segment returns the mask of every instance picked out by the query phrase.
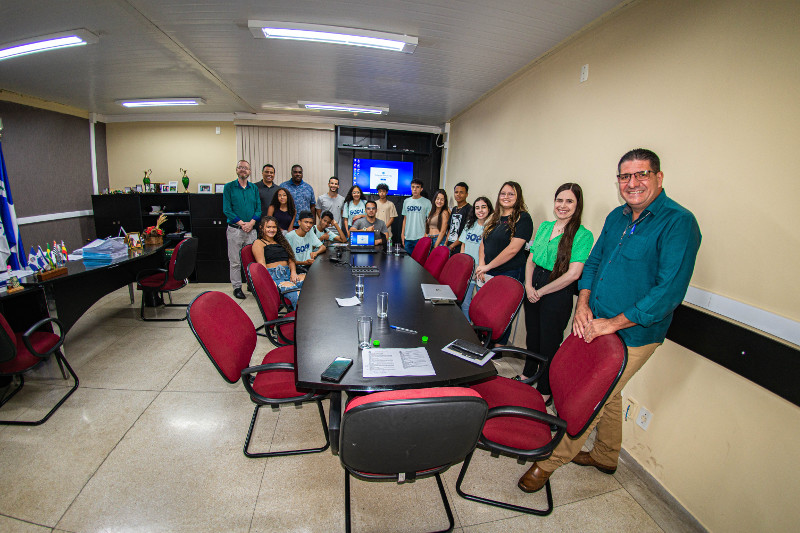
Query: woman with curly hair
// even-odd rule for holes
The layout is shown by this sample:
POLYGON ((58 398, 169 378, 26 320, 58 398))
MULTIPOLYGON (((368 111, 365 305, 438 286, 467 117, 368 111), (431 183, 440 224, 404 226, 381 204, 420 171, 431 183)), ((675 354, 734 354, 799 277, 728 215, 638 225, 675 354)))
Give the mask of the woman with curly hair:
POLYGON ((345 198, 342 210, 342 219, 345 221, 342 227, 348 236, 355 221, 366 216, 365 207, 365 200, 361 188, 357 185, 353 185, 349 190, 345 198))
POLYGON ((296 216, 296 210, 293 198, 287 189, 282 187, 277 189, 267 210, 266 215, 273 217, 277 220, 279 228, 285 232, 293 230, 296 216))
POLYGON ((279 227, 276 218, 271 216, 265 216, 260 222, 258 228, 258 238, 254 243, 252 249, 256 262, 264 266, 267 270, 281 293, 291 302, 292 306, 296 308, 299 290, 306 275, 297 273, 295 258, 291 247, 279 227))

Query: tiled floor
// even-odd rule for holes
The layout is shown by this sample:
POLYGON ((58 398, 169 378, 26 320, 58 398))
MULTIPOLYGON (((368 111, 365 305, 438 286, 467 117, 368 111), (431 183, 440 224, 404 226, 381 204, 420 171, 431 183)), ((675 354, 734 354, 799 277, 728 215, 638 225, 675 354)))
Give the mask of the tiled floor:
MULTIPOLYGON (((65 352, 81 381, 80 388, 45 425, 31 428, 0 426, 0 468, 5 486, 0 495, 0 532, 82 531, 344 531, 344 472, 332 453, 248 460, 241 451, 253 407, 241 384, 226 384, 210 363, 185 323, 143 323, 137 319, 138 303, 131 306, 126 288, 101 299, 69 332, 65 352)), ((457 496, 454 488, 460 465, 453 466, 443 477, 456 517, 456 531, 687 531, 697 527, 647 487, 623 462, 614 477, 571 464, 559 470, 552 480, 556 510, 548 517, 529 516, 471 502, 457 496)), ((403 485, 352 481, 353 531, 425 531, 444 527, 447 523, 433 478, 403 485)), ((261 409, 252 447, 257 451, 320 444, 322 436, 316 407, 312 403, 301 408, 261 409)), ((516 489, 516 480, 526 468, 507 458, 494 459, 477 451, 464 485, 490 496, 527 505, 544 504, 544 494, 527 495, 516 489)), ((22 392, 1 410, 4 417, 29 417, 44 411, 64 389, 56 368, 44 368, 28 381, 22 392)), ((186 302, 204 290, 231 291, 227 285, 192 285, 176 293, 176 301, 186 302)), ((252 295, 240 304, 254 320, 259 314, 252 295)), ((498 362, 502 375, 513 375, 517 371, 505 360, 498 362)), ((267 340, 259 338, 256 363, 269 347, 267 340)), ((169 309, 163 313, 181 314, 181 309, 169 309)))

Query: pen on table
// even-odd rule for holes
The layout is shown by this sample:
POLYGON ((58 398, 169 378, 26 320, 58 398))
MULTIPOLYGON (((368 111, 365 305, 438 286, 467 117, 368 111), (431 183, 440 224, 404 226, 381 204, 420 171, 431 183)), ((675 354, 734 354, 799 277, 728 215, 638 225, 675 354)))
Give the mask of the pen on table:
POLYGON ((394 325, 390 325, 390 328, 394 329, 398 331, 410 333, 415 334, 419 333, 415 330, 405 328, 394 325))

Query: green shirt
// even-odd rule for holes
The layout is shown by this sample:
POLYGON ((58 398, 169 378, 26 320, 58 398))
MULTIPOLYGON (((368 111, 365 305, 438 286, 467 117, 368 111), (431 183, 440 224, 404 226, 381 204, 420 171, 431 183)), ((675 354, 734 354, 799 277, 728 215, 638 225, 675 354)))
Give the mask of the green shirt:
MULTIPOLYGON (((545 221, 540 226, 536 234, 533 244, 530 248, 532 262, 537 265, 547 270, 553 270, 557 257, 558 246, 563 234, 551 239, 552 231, 556 221, 545 221)), ((585 263, 590 254, 593 242, 593 236, 591 232, 582 225, 575 234, 571 250, 570 263, 574 262, 585 263)))
POLYGON ((260 196, 256 185, 250 182, 243 188, 239 183, 238 178, 225 184, 223 191, 223 211, 229 224, 235 224, 240 220, 248 222, 252 220, 258 221, 261 217, 261 207, 260 196))

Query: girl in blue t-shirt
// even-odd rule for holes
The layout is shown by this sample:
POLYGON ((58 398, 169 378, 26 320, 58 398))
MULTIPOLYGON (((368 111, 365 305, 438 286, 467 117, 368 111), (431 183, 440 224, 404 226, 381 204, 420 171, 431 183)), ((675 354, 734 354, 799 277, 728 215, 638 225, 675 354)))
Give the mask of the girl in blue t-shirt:
MULTIPOLYGON (((464 224, 464 228, 460 235, 458 240, 462 243, 460 247, 461 253, 466 253, 472 257, 477 265, 479 261, 479 250, 484 229, 484 223, 494 210, 489 199, 482 196, 474 201, 473 208, 466 220, 464 224)), ((476 291, 476 282, 474 278, 471 278, 462 306, 462 310, 469 321, 469 309, 473 296, 476 291)))
POLYGON ((348 192, 345 198, 342 211, 343 228, 349 238, 350 229, 357 219, 365 217, 365 203, 362 191, 358 185, 353 185, 348 192))

